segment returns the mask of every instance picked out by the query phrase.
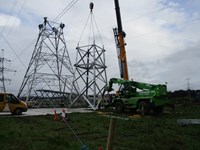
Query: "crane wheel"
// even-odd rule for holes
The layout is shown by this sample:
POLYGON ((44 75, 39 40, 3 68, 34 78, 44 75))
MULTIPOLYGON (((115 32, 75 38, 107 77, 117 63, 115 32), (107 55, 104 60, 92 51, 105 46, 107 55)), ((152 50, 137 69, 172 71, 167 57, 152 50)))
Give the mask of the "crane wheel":
POLYGON ((115 110, 120 113, 123 112, 124 108, 124 106, 122 102, 117 102, 115 105, 115 110))
POLYGON ((149 113, 149 110, 147 102, 143 101, 141 101, 140 103, 139 101, 138 108, 138 109, 141 115, 143 115, 143 116, 149 113))
POLYGON ((153 110, 155 114, 159 114, 163 112, 163 108, 165 107, 162 106, 158 106, 153 109, 153 110))
POLYGON ((22 114, 22 110, 20 108, 16 108, 12 114, 15 115, 21 115, 22 114))

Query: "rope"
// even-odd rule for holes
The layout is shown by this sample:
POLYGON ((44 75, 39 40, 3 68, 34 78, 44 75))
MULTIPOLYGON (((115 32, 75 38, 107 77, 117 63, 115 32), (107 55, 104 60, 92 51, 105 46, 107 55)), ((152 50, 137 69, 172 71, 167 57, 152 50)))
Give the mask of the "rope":
POLYGON ((66 118, 62 117, 64 122, 65 122, 65 123, 70 129, 78 141, 82 146, 85 146, 83 143, 74 131, 72 127, 70 126, 66 120, 66 118))

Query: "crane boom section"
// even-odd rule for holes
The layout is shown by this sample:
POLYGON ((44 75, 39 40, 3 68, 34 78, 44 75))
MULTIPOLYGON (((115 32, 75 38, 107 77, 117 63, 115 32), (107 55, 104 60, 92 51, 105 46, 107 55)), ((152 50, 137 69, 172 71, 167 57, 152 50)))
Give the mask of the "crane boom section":
POLYGON ((121 75, 121 79, 122 78, 125 80, 129 80, 128 71, 127 59, 126 57, 125 44, 124 39, 125 35, 123 31, 121 19, 119 4, 118 0, 114 0, 115 4, 116 16, 118 28, 118 38, 120 51, 120 55, 118 57, 121 61, 122 65, 119 67, 121 67, 120 70, 122 71, 121 75))
MULTIPOLYGON (((105 89, 109 92, 113 90, 113 84, 125 85, 124 86, 125 88, 130 90, 130 89, 134 88, 142 90, 147 92, 148 94, 147 90, 148 91, 154 95, 155 96, 167 95, 167 89, 166 85, 162 84, 152 84, 140 82, 120 79, 118 78, 111 78, 108 86, 108 87, 105 89)), ((133 90, 132 93, 134 93, 133 90)))

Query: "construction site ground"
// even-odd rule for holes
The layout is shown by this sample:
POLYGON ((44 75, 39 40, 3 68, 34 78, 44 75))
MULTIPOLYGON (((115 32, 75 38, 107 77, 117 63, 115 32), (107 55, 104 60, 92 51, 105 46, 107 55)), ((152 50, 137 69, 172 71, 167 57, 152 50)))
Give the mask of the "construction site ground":
MULTIPOLYGON (((170 112, 166 111, 159 115, 155 115, 151 114, 147 116, 133 117, 138 115, 128 112, 122 113, 116 113, 113 111, 94 111, 86 109, 71 109, 65 108, 65 110, 68 114, 67 124, 60 118, 55 121, 54 108, 31 109, 23 115, 19 117, 11 115, 5 116, 0 116, 0 150, 18 149, 23 150, 67 150, 65 149, 74 150, 80 150, 82 146, 87 145, 90 150, 96 150, 101 148, 105 150, 107 142, 110 120, 110 116, 114 116, 116 119, 115 131, 114 136, 113 150, 135 150, 133 149, 141 150, 146 149, 150 150, 163 149, 167 150, 174 149, 199 149, 200 145, 199 140, 200 142, 200 124, 179 124, 178 119, 200 119, 200 105, 194 104, 187 104, 176 104, 174 111, 170 112), (28 116, 29 113, 37 115, 35 116, 28 116), (74 112, 76 113, 69 113, 74 112)), ((62 108, 56 109, 57 113, 62 113, 62 108)))
POLYGON ((157 115, 151 114, 147 116, 139 116, 130 112, 118 113, 111 111, 102 110, 94 111, 89 109, 79 108, 78 109, 64 108, 64 109, 67 114, 67 122, 66 124, 60 116, 57 120, 55 120, 54 109, 59 115, 63 110, 63 108, 55 108, 29 109, 27 112, 20 116, 16 116, 9 113, 3 115, 0 112, 0 150, 16 149, 25 150, 29 149, 36 150, 45 150, 49 149, 60 150, 67 150, 65 149, 74 150, 80 149, 84 146, 87 145, 89 149, 95 150, 99 148, 106 149, 110 120, 110 116, 115 117, 116 121, 114 137, 113 149, 118 150, 149 149, 147 150, 164 149, 168 150, 171 149, 199 149, 200 145, 200 132, 199 128, 200 112, 200 105, 197 103, 188 103, 187 105, 183 103, 181 104, 176 104, 174 111, 169 111, 165 110, 163 114, 157 115), (181 121, 186 121, 187 124, 183 124, 181 121))
MULTIPOLYGON (((92 109, 82 108, 30 108, 26 111, 28 112, 23 112, 21 116, 19 117, 28 116, 32 116, 47 115, 51 115, 55 114, 55 110, 57 114, 59 114, 63 112, 64 109, 65 113, 76 113, 74 112, 80 113, 93 112, 93 110, 92 109)), ((3 116, 14 116, 9 112, 0 112, 0 117, 3 116)))

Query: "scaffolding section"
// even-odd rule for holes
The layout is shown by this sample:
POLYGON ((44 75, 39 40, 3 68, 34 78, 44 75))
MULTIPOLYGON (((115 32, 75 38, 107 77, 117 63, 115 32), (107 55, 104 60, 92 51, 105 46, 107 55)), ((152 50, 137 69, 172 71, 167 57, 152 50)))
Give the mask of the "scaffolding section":
POLYGON ((64 107, 69 105, 69 101, 65 101, 70 98, 68 97, 72 94, 70 93, 56 91, 46 90, 37 90, 36 93, 35 101, 31 103, 33 104, 29 106, 47 107, 56 107, 61 106, 59 107, 64 107), (38 94, 39 92, 39 95, 36 95, 38 94), (41 96, 42 94, 42 98, 41 96))
MULTIPOLYGON (((78 94, 76 98, 74 100, 72 104, 73 105, 76 101, 81 100, 84 104, 84 102, 90 107, 95 110, 96 109, 97 109, 101 101, 101 96, 103 92, 103 90, 107 82, 106 68, 107 68, 105 64, 105 51, 104 47, 101 47, 96 44, 96 39, 94 38, 98 36, 95 35, 94 29, 94 25, 96 25, 93 14, 93 3, 90 3, 90 14, 89 18, 91 18, 90 21, 90 33, 93 33, 92 38, 89 34, 89 40, 87 41, 91 42, 90 44, 83 46, 77 46, 77 56, 75 65, 75 72, 76 70, 75 78, 74 82, 79 84, 79 91, 77 88, 76 90, 78 94)), ((89 19, 88 19, 86 24, 86 26, 89 21, 89 19)))
POLYGON ((1 52, 0 63, 0 92, 6 93, 6 87, 5 82, 8 81, 10 82, 12 80, 8 78, 5 78, 5 73, 10 72, 16 72, 16 70, 12 70, 5 67, 5 62, 11 62, 11 60, 4 58, 4 51, 2 48, 1 52))
MULTIPOLYGON (((27 102, 31 102, 32 104, 37 101, 36 105, 41 106, 40 101, 42 104, 45 100, 51 102, 58 98, 62 99, 60 105, 66 104, 66 100, 70 104, 71 102, 69 98, 71 93, 74 93, 74 85, 72 85, 74 77, 74 71, 70 59, 65 41, 63 30, 65 26, 63 23, 57 24, 58 23, 48 21, 46 16, 43 23, 39 25, 39 33, 32 56, 27 69, 19 91, 18 97, 25 97, 27 102), (56 92, 57 98, 55 95, 56 92)), ((52 107, 56 107, 55 103, 52 107)))

